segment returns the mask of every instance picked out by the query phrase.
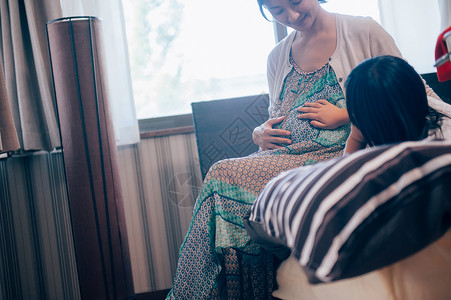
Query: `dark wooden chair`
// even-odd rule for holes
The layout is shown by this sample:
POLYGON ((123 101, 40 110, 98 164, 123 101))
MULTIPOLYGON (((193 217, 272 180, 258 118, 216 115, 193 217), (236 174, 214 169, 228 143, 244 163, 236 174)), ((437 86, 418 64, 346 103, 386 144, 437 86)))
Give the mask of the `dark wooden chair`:
MULTIPOLYGON (((211 165, 222 159, 246 156, 258 150, 258 147, 253 143, 252 136, 253 129, 264 122, 268 119, 268 111, 269 99, 268 94, 257 95, 219 100, 196 102, 191 103, 195 131, 202 176, 204 178, 211 165)), ((439 82, 436 73, 428 73, 420 75, 425 79, 427 83, 443 100, 451 104, 451 81, 443 82, 439 82)))
POLYGON ((197 102, 191 103, 195 131, 202 176, 204 178, 211 165, 220 160, 228 158, 246 156, 258 150, 258 146, 253 143, 252 136, 252 132, 254 128, 263 123, 268 119, 268 112, 269 98, 267 94, 258 95, 218 100, 197 102))
POLYGON ((451 80, 443 82, 438 82, 438 78, 436 73, 427 73, 425 74, 421 74, 421 75, 426 82, 436 93, 442 100, 450 104, 451 104, 451 80))

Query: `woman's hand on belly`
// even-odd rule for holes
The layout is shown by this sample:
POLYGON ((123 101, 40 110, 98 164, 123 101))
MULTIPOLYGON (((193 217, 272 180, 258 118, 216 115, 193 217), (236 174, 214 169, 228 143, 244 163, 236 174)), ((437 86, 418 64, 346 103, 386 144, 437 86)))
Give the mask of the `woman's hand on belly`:
POLYGON ((322 99, 312 103, 305 103, 304 106, 299 107, 296 109, 300 112, 299 119, 311 119, 310 124, 315 127, 323 129, 335 129, 345 124, 349 123, 349 118, 346 108, 342 109, 330 103, 326 99, 322 99))
POLYGON ((258 145, 261 150, 272 150, 276 149, 281 148, 285 145, 291 144, 291 139, 287 138, 291 135, 290 131, 279 129, 273 129, 274 125, 276 125, 280 123, 284 120, 285 116, 270 119, 261 125, 255 128, 252 135, 254 143, 258 145))

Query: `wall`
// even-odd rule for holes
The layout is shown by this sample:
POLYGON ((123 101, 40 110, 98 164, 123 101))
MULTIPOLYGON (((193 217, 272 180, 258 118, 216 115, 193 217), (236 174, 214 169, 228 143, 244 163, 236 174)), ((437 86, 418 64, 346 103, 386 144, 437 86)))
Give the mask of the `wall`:
POLYGON ((121 175, 129 240, 135 291, 139 293, 170 288, 175 270, 180 246, 187 230, 191 219, 194 202, 200 190, 201 178, 195 137, 193 133, 145 139, 135 146, 119 148, 119 164, 121 175))

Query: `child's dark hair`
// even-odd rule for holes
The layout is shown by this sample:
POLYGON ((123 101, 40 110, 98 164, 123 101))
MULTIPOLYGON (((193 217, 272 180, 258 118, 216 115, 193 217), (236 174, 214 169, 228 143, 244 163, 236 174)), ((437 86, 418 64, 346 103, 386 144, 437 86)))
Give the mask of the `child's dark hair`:
POLYGON ((392 56, 378 56, 364 61, 352 70, 345 83, 347 108, 350 120, 362 133, 367 142, 371 146, 424 139, 430 130, 440 128, 441 115, 429 107, 424 82, 414 68, 401 58, 392 56))
MULTIPOLYGON (((259 7, 260 11, 262 15, 266 20, 271 21, 266 15, 264 11, 264 6, 266 1, 264 0, 257 0, 259 7)), ((319 3, 325 3, 328 1, 324 0, 318 0, 319 3)))

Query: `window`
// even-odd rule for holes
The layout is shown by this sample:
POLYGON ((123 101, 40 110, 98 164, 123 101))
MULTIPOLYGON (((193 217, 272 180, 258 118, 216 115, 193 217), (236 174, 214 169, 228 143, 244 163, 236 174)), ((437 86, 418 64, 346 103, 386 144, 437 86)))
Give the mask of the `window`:
MULTIPOLYGON (((227 1, 207 0, 123 0, 135 105, 138 119, 144 119, 192 113, 190 102, 246 96, 267 93, 266 70, 266 57, 275 44, 274 24, 265 20, 260 14, 256 1, 231 0, 227 1)), ((402 39, 408 34, 397 32, 401 26, 396 27, 389 22, 397 17, 389 15, 398 9, 389 6, 391 2, 384 4, 386 29, 393 35, 401 51, 414 66, 424 64, 430 69, 419 67, 418 72, 433 72, 433 50, 435 43, 429 40, 425 43, 428 48, 418 55, 417 49, 410 46, 417 43, 418 36, 403 43, 402 39), (417 52, 410 54, 413 49, 417 52)), ((330 0, 322 5, 327 11, 353 15, 370 16, 381 24, 379 0, 330 0)), ((440 32, 421 26, 433 40, 440 32)), ((429 21, 423 20, 423 24, 440 22, 432 17, 427 17, 429 21)), ((418 23, 407 16, 407 21, 418 23)), ((407 12, 411 15, 417 12, 407 12)))
POLYGON ((196 101, 211 100, 267 93, 266 72, 266 59, 269 52, 275 44, 273 32, 273 25, 261 16, 256 1, 231 0, 227 1, 203 0, 170 0, 160 1, 138 0, 123 0, 135 103, 138 119, 191 113, 190 103, 196 101))

